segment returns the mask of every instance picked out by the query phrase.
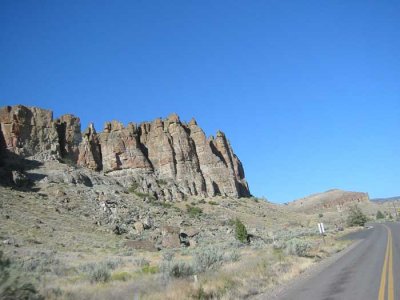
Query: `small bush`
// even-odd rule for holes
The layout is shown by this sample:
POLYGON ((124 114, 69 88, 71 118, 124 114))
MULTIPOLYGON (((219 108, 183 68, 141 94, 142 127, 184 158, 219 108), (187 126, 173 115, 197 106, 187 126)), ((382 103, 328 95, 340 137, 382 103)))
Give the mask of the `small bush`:
POLYGON ((186 205, 187 211, 191 217, 196 217, 200 216, 203 212, 203 210, 201 208, 192 206, 191 205, 187 205, 187 207, 186 205))
POLYGON ((114 270, 119 266, 122 264, 122 260, 120 259, 110 259, 105 262, 105 263, 108 268, 112 270, 114 270))
POLYGON ((100 265, 95 265, 93 269, 88 272, 88 274, 89 278, 92 283, 105 282, 109 281, 111 278, 111 274, 107 265, 103 264, 98 264, 100 265))
POLYGON ((162 259, 165 261, 171 262, 173 259, 175 255, 175 253, 171 251, 166 251, 162 253, 162 259))
POLYGON ((384 219, 385 217, 383 213, 379 210, 378 211, 376 215, 376 219, 378 220, 379 219, 384 219))
POLYGON ((159 184, 158 185, 162 186, 167 185, 168 182, 166 180, 162 179, 158 179, 155 181, 159 184))
POLYGON ((129 280, 132 276, 130 273, 126 272, 117 272, 112 274, 111 279, 113 281, 125 281, 129 280))
POLYGON ((161 202, 161 206, 165 208, 171 208, 173 205, 171 203, 167 202, 161 202))
POLYGON ((150 262, 144 258, 140 257, 141 258, 137 258, 134 260, 134 264, 139 267, 149 266, 150 262))
POLYGON ((241 255, 239 251, 235 249, 234 250, 228 253, 224 258, 225 261, 232 262, 236 262, 240 260, 241 255))
POLYGON ((286 254, 292 255, 296 255, 302 257, 308 256, 308 252, 311 248, 311 244, 303 240, 296 238, 294 238, 286 242, 286 246, 285 250, 286 254))
POLYGON ((201 272, 203 272, 209 269, 211 269, 218 265, 222 262, 224 257, 221 249, 214 247, 208 247, 203 249, 199 249, 194 255, 194 264, 196 271, 201 272))
POLYGON ((159 270, 160 269, 156 266, 145 265, 142 269, 142 273, 149 274, 154 274, 158 272, 159 270))
POLYGON ((140 185, 136 182, 132 182, 131 186, 128 188, 128 191, 131 193, 135 193, 136 190, 139 186, 140 185))
POLYGON ((165 261, 164 259, 160 265, 159 270, 163 273, 165 277, 171 277, 180 278, 190 276, 194 274, 194 269, 192 265, 190 263, 182 261, 165 261))
POLYGON ((218 205, 218 203, 214 201, 209 201, 208 203, 211 205, 218 205))
POLYGON ((248 242, 248 235, 247 230, 244 224, 237 218, 235 221, 235 235, 236 239, 243 243, 248 242))
POLYGON ((347 221, 348 226, 364 226, 367 221, 367 217, 361 210, 358 206, 354 206, 350 208, 350 211, 348 216, 347 221))
POLYGON ((0 299, 21 299, 38 300, 42 300, 45 298, 40 295, 32 283, 24 283, 20 282, 20 278, 18 277, 10 279, 10 273, 11 261, 3 256, 3 252, 0 250, 0 299))
POLYGON ((202 198, 199 202, 199 204, 205 204, 207 202, 203 199, 202 198))
POLYGON ((133 193, 140 198, 144 199, 147 198, 151 201, 155 201, 157 199, 154 196, 148 193, 144 193, 136 191, 133 193))

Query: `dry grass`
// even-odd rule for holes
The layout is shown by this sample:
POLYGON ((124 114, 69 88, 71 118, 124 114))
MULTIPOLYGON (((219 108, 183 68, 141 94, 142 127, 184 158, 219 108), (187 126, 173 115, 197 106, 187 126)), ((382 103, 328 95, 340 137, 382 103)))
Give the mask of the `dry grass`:
MULTIPOLYGON (((316 234, 316 223, 320 221, 318 214, 306 215, 290 211, 285 207, 272 204, 261 200, 220 198, 214 199, 218 205, 210 204, 200 199, 189 200, 204 211, 197 225, 202 228, 196 249, 180 249, 175 251, 175 259, 191 264, 196 251, 212 244, 222 249, 226 258, 235 251, 241 255, 238 261, 225 259, 210 270, 197 274, 198 282, 191 276, 180 278, 166 277, 157 271, 162 259, 162 253, 123 249, 124 237, 113 234, 107 227, 95 225, 95 220, 89 215, 82 214, 80 208, 60 213, 55 210, 59 199, 51 196, 59 187, 48 187, 49 197, 42 197, 36 193, 23 193, 0 188, 2 194, 0 215, 9 217, 0 217, 0 238, 13 237, 18 245, 0 245, 0 249, 17 262, 32 269, 26 275, 36 279, 36 286, 47 299, 134 299, 138 297, 142 299, 242 299, 261 293, 289 281, 318 261, 335 253, 346 247, 346 242, 336 241, 337 233, 328 234, 325 245, 316 234), (308 257, 287 256, 281 251, 274 250, 271 242, 283 243, 294 237, 307 240, 313 245, 308 257), (234 232, 227 233, 229 220, 240 217, 249 232, 261 239, 239 248, 234 242, 234 232), (110 277, 107 282, 92 282, 87 272, 82 270, 83 264, 97 264, 110 261, 120 261, 116 266, 109 269, 110 277), (223 227, 222 238, 213 234, 223 227), (148 261, 148 266, 138 261, 148 261), (39 267, 33 268, 37 262, 39 267), (36 262, 35 257, 42 261, 36 262), (52 253, 50 258, 46 253, 52 253)), ((329 229, 341 217, 333 212, 324 213, 324 221, 329 229)), ((81 202, 82 209, 88 209, 90 205, 85 199, 71 199, 71 205, 81 202)), ((186 202, 173 204, 185 212, 186 202)), ((187 216, 178 216, 178 222, 187 216)), ((170 208, 170 216, 175 208, 170 208)), ((143 205, 142 201, 136 204, 143 205)))

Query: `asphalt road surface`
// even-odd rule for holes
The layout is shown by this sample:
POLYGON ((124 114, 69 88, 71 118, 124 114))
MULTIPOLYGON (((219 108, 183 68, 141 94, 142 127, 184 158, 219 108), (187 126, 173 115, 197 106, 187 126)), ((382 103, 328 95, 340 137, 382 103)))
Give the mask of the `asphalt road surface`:
MULTIPOLYGON (((387 223, 385 224, 373 224, 373 228, 363 231, 357 235, 362 239, 354 248, 334 262, 308 279, 303 282, 296 284, 281 295, 278 299, 291 300, 372 300, 400 300, 400 223, 387 223)), ((356 234, 353 238, 358 238, 356 234)))

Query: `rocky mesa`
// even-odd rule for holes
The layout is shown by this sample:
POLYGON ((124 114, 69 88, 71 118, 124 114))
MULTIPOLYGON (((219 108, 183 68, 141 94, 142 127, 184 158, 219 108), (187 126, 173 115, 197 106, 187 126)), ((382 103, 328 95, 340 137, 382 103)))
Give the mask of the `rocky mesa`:
POLYGON ((324 209, 329 209, 333 208, 339 210, 351 205, 369 202, 369 197, 368 193, 359 192, 345 191, 337 189, 332 189, 325 192, 311 195, 304 198, 299 199, 292 202, 288 203, 289 207, 310 212, 314 212, 315 209, 319 210, 324 209))
POLYGON ((119 121, 106 122, 102 132, 97 132, 92 123, 82 132, 79 118, 69 113, 54 120, 52 111, 40 108, 17 105, 0 107, 0 146, 2 156, 12 155, 42 162, 57 160, 119 180, 119 184, 127 187, 134 185, 139 191, 157 199, 168 200, 181 200, 187 195, 210 197, 218 195, 234 197, 245 197, 251 195, 245 178, 243 166, 239 159, 234 153, 229 141, 223 132, 218 131, 216 135, 208 138, 193 118, 189 123, 182 122, 175 113, 164 119, 158 118, 151 122, 129 123, 126 127, 119 121))

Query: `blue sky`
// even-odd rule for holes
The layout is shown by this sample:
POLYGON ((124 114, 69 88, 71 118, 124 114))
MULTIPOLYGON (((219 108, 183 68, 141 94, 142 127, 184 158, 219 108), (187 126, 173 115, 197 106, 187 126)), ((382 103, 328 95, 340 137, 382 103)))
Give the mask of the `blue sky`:
POLYGON ((247 1, 80 1, 39 0, 29 1, 0 0, 0 105, 26 104, 52 109, 56 117, 65 113, 74 113, 81 118, 83 129, 92 121, 99 132, 106 120, 117 119, 123 122, 149 120, 175 112, 188 122, 194 116, 209 136, 220 129, 226 133, 243 164, 252 193, 275 202, 286 202, 309 194, 334 188, 369 192, 371 197, 400 196, 400 1, 285 1, 279 0, 247 1))

